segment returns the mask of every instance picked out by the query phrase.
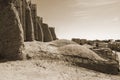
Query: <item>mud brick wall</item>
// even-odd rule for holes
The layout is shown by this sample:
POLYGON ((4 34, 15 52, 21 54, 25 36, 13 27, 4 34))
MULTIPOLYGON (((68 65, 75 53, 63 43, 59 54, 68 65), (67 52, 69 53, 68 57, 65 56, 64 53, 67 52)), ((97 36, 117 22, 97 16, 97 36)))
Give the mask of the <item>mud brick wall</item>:
POLYGON ((33 22, 34 32, 35 40, 38 40, 38 33, 37 20, 36 21, 37 17, 37 8, 36 4, 32 4, 30 5, 32 18, 33 22))
POLYGON ((0 40, 0 59, 5 59, 12 60, 23 59, 22 51, 24 48, 24 41, 23 32, 22 25, 20 21, 19 15, 17 9, 16 9, 14 4, 13 4, 12 0, 0 0, 0 37, 1 35, 0 40))
POLYGON ((42 26, 44 37, 44 42, 54 41, 53 40, 51 33, 49 29, 48 24, 44 23, 43 22, 42 26))
POLYGON ((37 16, 37 22, 38 34, 38 41, 42 41, 43 43, 44 37, 44 36, 42 28, 42 18, 37 16))
POLYGON ((22 25, 24 33, 24 40, 26 40, 26 25, 25 22, 26 24, 25 20, 26 16, 25 11, 26 13, 25 9, 26 11, 26 4, 27 4, 26 0, 14 0, 13 2, 18 12, 20 19, 20 21, 22 25))
POLYGON ((49 27, 49 29, 53 38, 53 40, 56 40, 57 39, 55 31, 55 27, 49 27))
POLYGON ((34 29, 32 16, 31 11, 29 4, 30 3, 27 3, 26 12, 26 41, 34 41, 35 38, 34 33, 34 29))
POLYGON ((46 31, 45 30, 44 28, 44 32, 42 27, 43 22, 42 18, 38 16, 37 15, 37 6, 36 4, 32 4, 31 1, 28 1, 28 2, 25 0, 13 0, 13 2, 18 12, 20 20, 21 25, 22 23, 23 31, 24 41, 35 41, 33 40, 40 41, 44 41, 42 42, 46 41, 45 42, 49 41, 56 40, 55 28, 49 28, 49 26, 46 30, 46 31), (45 31, 46 32, 48 32, 48 33, 44 33, 45 31), (51 35, 51 40, 50 37, 50 33, 51 35), (37 18, 39 17, 39 19, 37 18))
MULTIPOLYGON (((0 37, 0 59, 5 58, 10 60, 23 59, 24 55, 22 53, 24 52, 22 52, 24 48, 24 42, 27 41, 37 41, 48 42, 53 40, 52 30, 51 32, 47 24, 43 23, 43 19, 40 17, 38 16, 37 18, 37 8, 36 4, 32 4, 29 0, 27 3, 27 0, 0 0, 0 37)), ((55 40, 55 35, 54 38, 55 40)))
POLYGON ((26 42, 26 10, 27 4, 26 0, 22 0, 22 25, 24 33, 24 39, 26 42))

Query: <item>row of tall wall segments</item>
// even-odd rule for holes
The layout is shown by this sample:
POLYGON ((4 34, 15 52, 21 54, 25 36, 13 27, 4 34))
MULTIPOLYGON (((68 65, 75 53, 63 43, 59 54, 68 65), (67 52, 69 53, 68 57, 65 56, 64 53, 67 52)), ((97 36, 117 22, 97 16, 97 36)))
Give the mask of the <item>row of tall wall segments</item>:
POLYGON ((54 30, 50 30, 52 29, 48 27, 48 24, 43 23, 43 21, 42 17, 37 16, 37 9, 36 4, 32 4, 30 1, 28 2, 25 0, 0 0, 0 37, 0 59, 1 59, 5 58, 10 60, 23 59, 24 56, 22 50, 23 52, 24 46, 24 42, 27 41, 33 41, 35 40, 44 42, 48 42, 54 40, 56 36, 52 36, 56 34, 55 33, 54 30))
POLYGON ((49 28, 49 31, 47 28, 46 31, 44 29, 43 24, 44 26, 43 19, 41 17, 37 16, 37 5, 32 3, 29 1, 28 2, 25 0, 14 0, 13 2, 17 10, 19 15, 20 21, 22 25, 24 33, 24 41, 35 41, 33 40, 39 41, 46 42, 54 40, 58 39, 56 37, 55 31, 54 30, 56 29, 49 28), (50 36, 52 37, 51 40, 50 40, 50 36), (43 32, 47 32, 48 33, 45 33, 43 32))

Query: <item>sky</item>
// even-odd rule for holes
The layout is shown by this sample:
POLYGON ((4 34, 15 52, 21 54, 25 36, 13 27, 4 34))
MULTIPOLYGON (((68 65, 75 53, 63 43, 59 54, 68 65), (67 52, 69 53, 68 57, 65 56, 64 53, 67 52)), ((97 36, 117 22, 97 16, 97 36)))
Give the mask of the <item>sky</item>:
POLYGON ((56 33, 58 37, 58 38, 63 39, 79 38, 82 39, 120 39, 120 4, 120 0, 32 0, 32 2, 37 4, 37 15, 43 17, 44 22, 47 23, 48 23, 49 26, 54 27, 55 27, 56 33))

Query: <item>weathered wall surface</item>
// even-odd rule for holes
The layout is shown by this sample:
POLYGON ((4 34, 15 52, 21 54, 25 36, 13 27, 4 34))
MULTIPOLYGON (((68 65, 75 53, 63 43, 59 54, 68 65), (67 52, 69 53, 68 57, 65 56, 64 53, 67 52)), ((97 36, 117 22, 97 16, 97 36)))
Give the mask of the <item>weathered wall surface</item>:
POLYGON ((23 58, 22 53, 23 48, 24 50, 24 43, 23 32, 22 25, 21 25, 19 16, 17 11, 13 4, 9 2, 7 2, 7 0, 6 1, 6 3, 0 3, 0 47, 1 45, 0 50, 0 58, 5 58, 11 60, 21 59, 23 58))
POLYGON ((26 40, 26 10, 27 4, 26 0, 22 0, 22 23, 24 34, 24 40, 26 40))
POLYGON ((48 24, 44 23, 43 22, 42 26, 44 37, 44 42, 48 42, 53 40, 51 33, 49 29, 48 24))
POLYGON ((27 8, 26 4, 27 4, 26 0, 14 0, 14 2, 13 2, 18 12, 20 19, 20 21, 22 25, 24 33, 24 40, 26 40, 26 22, 25 21, 26 15, 25 11, 26 13, 26 6, 27 8))
POLYGON ((31 13, 33 21, 34 31, 35 40, 38 40, 38 29, 36 20, 37 16, 37 9, 36 4, 32 4, 30 5, 31 11, 31 13))
POLYGON ((53 38, 53 40, 56 40, 57 39, 55 31, 55 28, 53 27, 49 27, 49 29, 53 38))
POLYGON ((43 43, 44 37, 44 36, 42 28, 42 18, 38 17, 37 18, 37 22, 38 34, 38 41, 42 41, 43 43))
POLYGON ((26 11, 26 41, 33 41, 34 39, 34 29, 32 17, 30 8, 29 4, 27 4, 26 11))

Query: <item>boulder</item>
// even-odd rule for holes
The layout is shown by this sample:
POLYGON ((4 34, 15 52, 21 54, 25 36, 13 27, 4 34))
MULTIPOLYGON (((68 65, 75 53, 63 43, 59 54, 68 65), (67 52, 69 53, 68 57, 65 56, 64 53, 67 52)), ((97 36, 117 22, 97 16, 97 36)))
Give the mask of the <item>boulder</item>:
POLYGON ((0 3, 0 56, 1 60, 3 58, 10 60, 24 59, 23 58, 22 50, 24 49, 24 45, 23 30, 22 25, 21 25, 19 16, 17 11, 13 3, 10 2, 13 0, 0 0, 0 2, 3 1, 1 2, 6 2, 4 3, 0 3))

